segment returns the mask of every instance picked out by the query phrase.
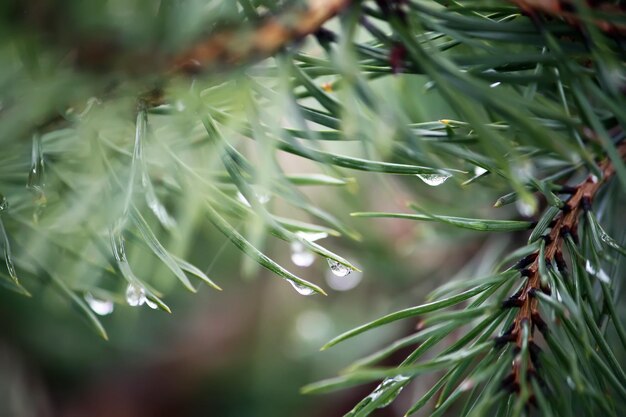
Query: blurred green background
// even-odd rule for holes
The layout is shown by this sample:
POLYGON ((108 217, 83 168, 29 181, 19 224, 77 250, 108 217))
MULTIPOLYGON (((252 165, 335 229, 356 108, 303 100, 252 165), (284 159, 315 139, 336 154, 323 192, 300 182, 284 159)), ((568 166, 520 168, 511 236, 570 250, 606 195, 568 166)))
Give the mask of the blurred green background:
MULTIPOLYGON (((203 286, 195 296, 183 290, 180 285, 170 286, 166 299, 174 314, 116 303, 113 313, 101 318, 111 340, 101 340, 50 286, 40 285, 29 299, 4 290, 0 295, 0 415, 29 416, 340 416, 374 388, 370 385, 323 396, 303 396, 298 391, 303 384, 334 375, 352 361, 414 330, 418 320, 407 320, 367 334, 322 353, 318 349, 337 333, 394 310, 420 303, 436 284, 455 275, 479 249, 484 265, 471 265, 472 271, 485 268, 506 244, 505 238, 480 236, 426 223, 420 224, 394 219, 349 219, 348 212, 360 210, 404 211, 407 201, 414 201, 453 216, 461 210, 480 216, 493 204, 495 193, 480 186, 464 187, 454 178, 439 187, 430 187, 416 178, 383 177, 376 174, 357 174, 357 181, 346 189, 315 187, 306 190, 312 201, 349 222, 364 236, 359 243, 345 238, 329 238, 323 242, 364 270, 339 279, 331 274, 325 260, 318 258, 310 268, 300 268, 291 263, 289 244, 269 240, 269 253, 282 265, 328 290, 329 296, 300 296, 288 283, 263 270, 254 270, 250 277, 242 273, 242 255, 206 221, 198 222, 187 259, 202 269, 225 290, 220 293, 203 286)), ((376 89, 402 88, 409 92, 404 106, 418 122, 452 117, 440 99, 424 89, 424 78, 402 77, 376 82, 376 89)), ((374 414, 380 416, 400 416, 416 393, 426 389, 431 379, 426 377, 414 382, 393 405, 374 414)), ((281 154, 280 160, 285 169, 303 170, 302 160, 281 154)), ((397 364, 407 352, 403 349, 384 364, 397 364)), ((276 213, 284 210, 279 201, 271 202, 276 213)))

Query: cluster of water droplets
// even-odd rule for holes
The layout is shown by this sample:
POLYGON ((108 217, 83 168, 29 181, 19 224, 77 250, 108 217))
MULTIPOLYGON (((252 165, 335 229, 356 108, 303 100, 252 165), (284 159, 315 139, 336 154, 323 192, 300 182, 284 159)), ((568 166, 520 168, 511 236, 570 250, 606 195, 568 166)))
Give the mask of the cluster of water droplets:
POLYGON ((97 314, 103 316, 111 314, 114 310, 114 305, 112 301, 108 300, 101 299, 94 297, 91 293, 87 293, 83 296, 85 300, 91 309, 93 311, 97 314))
MULTIPOLYGON (((291 252, 291 259, 294 264, 300 267, 308 267, 312 265, 315 259, 315 253, 309 249, 300 241, 295 240, 290 244, 291 252)), ((296 235, 305 240, 312 242, 325 238, 329 235, 323 232, 315 233, 297 232, 296 235)))
POLYGON ((157 304, 148 299, 146 295, 146 291, 144 287, 140 285, 136 284, 129 284, 126 291, 126 300, 129 305, 134 307, 143 305, 145 303, 149 307, 153 309, 157 309, 157 304))
POLYGON ((422 180, 426 184, 430 186, 438 186, 444 183, 447 179, 451 177, 451 174, 438 173, 436 174, 416 174, 416 176, 422 180))

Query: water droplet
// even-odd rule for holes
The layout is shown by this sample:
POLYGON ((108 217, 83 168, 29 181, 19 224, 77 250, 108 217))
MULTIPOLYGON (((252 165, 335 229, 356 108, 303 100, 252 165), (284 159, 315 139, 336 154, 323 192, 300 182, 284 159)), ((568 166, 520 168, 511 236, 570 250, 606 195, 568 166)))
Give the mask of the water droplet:
POLYGON ((403 388, 404 387, 399 387, 395 392, 382 402, 378 406, 377 408, 384 408, 391 404, 397 397, 401 392, 403 388))
POLYGON ((328 234, 324 232, 304 232, 298 231, 300 232, 296 232, 296 235, 302 238, 311 242, 313 242, 328 237, 328 234))
POLYGON ((126 299, 127 303, 131 306, 139 306, 145 303, 146 301, 145 289, 141 286, 134 284, 129 284, 126 291, 126 299))
POLYGON ((396 399, 402 390, 406 381, 410 378, 400 375, 393 378, 387 378, 380 384, 366 397, 353 408, 346 416, 351 416, 356 415, 374 401, 378 400, 383 394, 385 397, 377 406, 377 408, 382 408, 387 406, 396 399), (391 387, 396 384, 400 386, 397 387, 391 387))
POLYGON ((328 263, 330 267, 331 272, 335 275, 339 277, 344 277, 351 273, 352 269, 334 260, 327 258, 328 263))
POLYGON ((84 296, 85 300, 91 309, 97 314, 103 316, 107 315, 112 313, 114 309, 114 305, 112 301, 108 300, 104 300, 96 298, 90 293, 86 293, 84 296))
POLYGON ((603 229, 601 235, 601 240, 606 243, 610 245, 613 241, 613 240, 603 229))
POLYGON ((533 195, 528 195, 526 196, 521 196, 515 203, 516 208, 521 215, 525 217, 532 217, 536 213, 537 207, 537 201, 533 195))
POLYGON ((587 260, 585 266, 586 271, 591 274, 595 274, 594 275, 598 272, 596 270, 589 260, 587 260))
POLYGON ((301 242, 291 242, 291 259, 294 264, 300 267, 308 267, 312 265, 315 259, 315 254, 304 246, 301 242))
POLYGON ((447 179, 451 177, 451 175, 447 174, 417 174, 416 176, 420 178, 423 182, 430 186, 438 186, 444 183, 447 179))
POLYGON ((288 280, 290 283, 298 293, 302 295, 307 296, 314 294, 315 292, 314 290, 310 288, 303 285, 301 285, 293 281, 289 280, 288 280))
POLYGON ((357 271, 353 271, 347 276, 339 276, 335 275, 331 270, 326 273, 326 280, 330 288, 337 291, 348 291, 354 288, 361 282, 362 278, 362 273, 357 271))
POLYGON ((145 300, 146 305, 153 310, 158 308, 158 306, 157 304, 146 297, 145 300))
POLYGON ((479 166, 475 166, 474 169, 475 176, 479 176, 487 172, 487 169, 484 168, 479 166))
POLYGON ((610 278, 606 272, 602 269, 599 270, 595 268, 589 260, 587 260, 585 266, 586 271, 590 274, 596 277, 600 280, 606 283, 610 283, 610 278))
POLYGON ((370 395, 372 401, 376 400, 382 395, 386 393, 388 396, 379 404, 377 408, 382 408, 386 407, 394 401, 398 396, 402 390, 404 386, 400 384, 408 380, 410 378, 400 375, 392 378, 386 378, 382 383, 378 385, 370 395), (397 385, 401 386, 395 387, 397 385))
MULTIPOLYGON (((312 265, 315 259, 315 254, 300 241, 295 241, 291 243, 291 259, 294 264, 301 267, 308 267, 312 265)), ((305 240, 312 242, 325 238, 329 235, 323 232, 316 233, 298 232, 295 234, 305 240)))
POLYGON ((500 82, 495 82, 491 84, 490 83, 490 88, 494 88, 500 85, 502 83, 500 82))
POLYGON ((597 176, 595 175, 591 175, 590 180, 591 178, 591 182, 595 184, 596 182, 597 184, 599 180, 597 176))

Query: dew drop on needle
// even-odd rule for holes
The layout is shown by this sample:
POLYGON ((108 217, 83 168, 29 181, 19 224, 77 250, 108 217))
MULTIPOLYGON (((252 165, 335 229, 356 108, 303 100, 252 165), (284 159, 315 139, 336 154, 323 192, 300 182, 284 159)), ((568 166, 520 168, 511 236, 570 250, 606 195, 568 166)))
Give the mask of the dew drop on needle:
POLYGON ((301 285, 293 281, 289 280, 290 283, 298 293, 302 295, 307 296, 314 294, 315 291, 312 289, 303 285, 301 285))
MULTIPOLYGON (((315 260, 315 254, 311 250, 307 248, 303 242, 295 240, 291 244, 291 259, 294 264, 300 267, 308 267, 312 265, 315 260)), ((315 233, 297 232, 296 235, 301 238, 307 241, 312 242, 325 238, 329 235, 323 232, 315 233)))
POLYGON ((90 293, 86 293, 84 297, 86 302, 93 311, 97 314, 102 316, 107 315, 112 313, 114 309, 114 305, 112 301, 108 300, 99 299, 95 297, 90 293))
POLYGON ((450 175, 444 174, 416 174, 417 177, 421 179, 424 183, 430 186, 438 186, 442 184, 449 178, 450 178, 450 175))
POLYGON ((331 272, 335 275, 339 277, 343 277, 346 276, 352 272, 352 270, 348 267, 336 261, 331 259, 327 259, 331 272))
POLYGON ((126 291, 126 299, 127 303, 131 306, 139 306, 145 303, 147 299, 146 298, 146 294, 144 288, 138 285, 133 284, 129 284, 126 291))
POLYGON ((302 243, 298 242, 291 242, 291 259, 293 263, 297 266, 302 267, 308 267, 312 265, 315 259, 315 254, 311 251, 306 248, 302 243))

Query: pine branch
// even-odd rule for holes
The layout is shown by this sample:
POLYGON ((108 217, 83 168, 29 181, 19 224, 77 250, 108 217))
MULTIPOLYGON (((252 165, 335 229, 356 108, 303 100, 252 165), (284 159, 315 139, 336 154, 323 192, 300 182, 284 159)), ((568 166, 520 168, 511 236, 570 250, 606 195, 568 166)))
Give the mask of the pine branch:
MULTIPOLYGON (((542 332, 547 332, 547 326, 538 309, 538 300, 534 293, 541 291, 547 294, 551 294, 551 289, 548 283, 548 277, 541 275, 548 268, 552 268, 554 264, 563 272, 566 267, 562 250, 564 239, 571 236, 577 241, 576 234, 581 214, 590 210, 594 197, 601 188, 616 172, 610 159, 606 158, 599 165, 602 175, 600 179, 592 174, 574 188, 573 193, 562 208, 560 214, 553 220, 549 234, 542 236, 546 247, 527 256, 520 264, 530 264, 524 267, 521 272, 527 279, 522 289, 503 303, 505 307, 519 307, 511 329, 496 340, 500 342, 510 342, 515 344, 517 350, 521 351, 523 345, 527 343, 530 347, 531 359, 525 372, 529 376, 536 377, 536 356, 532 349, 539 349, 532 339, 535 328, 542 332), (528 338, 523 329, 526 325, 530 327, 528 338)), ((521 362, 517 359, 513 365, 512 373, 506 380, 507 386, 517 392, 521 384, 521 362)), ((622 142, 617 149, 622 159, 626 159, 626 142, 622 142)))

